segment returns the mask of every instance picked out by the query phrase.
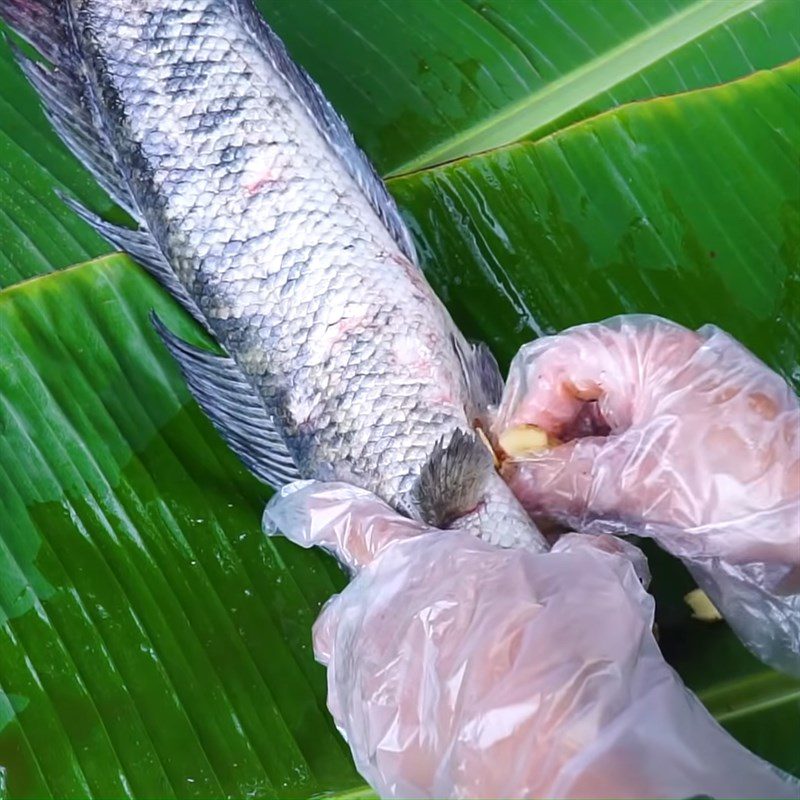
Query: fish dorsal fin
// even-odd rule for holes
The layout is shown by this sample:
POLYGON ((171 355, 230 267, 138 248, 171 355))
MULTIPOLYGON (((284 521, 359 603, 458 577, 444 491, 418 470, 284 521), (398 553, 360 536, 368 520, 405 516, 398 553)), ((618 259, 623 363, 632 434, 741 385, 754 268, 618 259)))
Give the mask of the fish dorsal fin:
POLYGON ((318 127, 322 135, 343 163, 364 194, 402 252, 416 266, 418 261, 411 235, 385 185, 364 153, 358 146, 345 122, 327 100, 316 82, 299 66, 291 58, 283 43, 248 0, 230 0, 246 26, 258 39, 276 70, 283 76, 318 127))
POLYGON ((151 321, 168 350, 177 362, 193 396, 226 442, 252 472, 263 481, 276 489, 302 477, 297 468, 284 440, 255 390, 231 357, 214 354, 189 344, 172 333, 155 314, 151 312, 151 321))

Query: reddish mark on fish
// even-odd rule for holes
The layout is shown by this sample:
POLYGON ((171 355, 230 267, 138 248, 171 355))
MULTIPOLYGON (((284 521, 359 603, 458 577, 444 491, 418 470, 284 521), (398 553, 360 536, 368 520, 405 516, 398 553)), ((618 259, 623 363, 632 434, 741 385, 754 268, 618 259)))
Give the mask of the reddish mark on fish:
POLYGON ((419 382, 427 400, 434 405, 453 406, 457 405, 452 378, 447 370, 435 356, 437 338, 433 335, 426 335, 421 338, 416 336, 400 337, 395 340, 389 359, 409 376, 419 382))
POLYGON ((360 315, 347 318, 340 321, 336 326, 338 334, 342 337, 344 337, 349 333, 357 329, 365 326, 367 322, 367 315, 360 315))
POLYGON ((455 406, 455 399, 452 393, 447 391, 443 387, 438 391, 433 391, 430 396, 430 402, 436 405, 451 406, 455 406))
POLYGON ((278 173, 274 170, 266 170, 265 172, 253 180, 244 184, 244 188, 248 195, 254 195, 266 185, 270 183, 273 183, 279 179, 278 173))
MULTIPOLYGON (((486 504, 486 500, 480 500, 476 505, 462 514, 456 519, 463 520, 474 515, 476 515, 485 508, 486 504)), ((450 522, 450 526, 456 521, 454 520, 450 522)))

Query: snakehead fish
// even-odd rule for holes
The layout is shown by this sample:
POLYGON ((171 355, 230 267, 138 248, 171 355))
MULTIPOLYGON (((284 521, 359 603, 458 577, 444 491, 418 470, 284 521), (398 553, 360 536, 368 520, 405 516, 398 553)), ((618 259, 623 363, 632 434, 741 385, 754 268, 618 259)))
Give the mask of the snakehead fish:
POLYGON ((256 475, 276 488, 298 478, 347 481, 372 491, 402 512, 440 527, 460 525, 497 544, 545 547, 539 533, 494 470, 490 454, 473 432, 503 387, 489 350, 466 341, 422 275, 408 230, 390 196, 346 127, 308 75, 292 61, 283 44, 247 0, 0 0, 0 16, 50 63, 35 62, 18 53, 21 67, 38 91, 51 124, 109 194, 137 221, 137 229, 114 226, 70 200, 77 213, 115 246, 133 255, 215 338, 226 354, 218 355, 183 342, 154 317, 163 342, 177 360, 191 390, 222 436, 256 475))

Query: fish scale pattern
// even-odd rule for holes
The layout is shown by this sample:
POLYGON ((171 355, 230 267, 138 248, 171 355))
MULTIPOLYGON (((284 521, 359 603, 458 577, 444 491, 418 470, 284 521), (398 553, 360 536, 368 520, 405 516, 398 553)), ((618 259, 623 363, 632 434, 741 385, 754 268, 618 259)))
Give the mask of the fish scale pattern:
MULTIPOLYGON (((397 210, 375 207, 384 189, 364 185, 362 157, 349 140, 353 158, 341 158, 342 141, 334 141, 318 108, 325 99, 305 95, 281 45, 247 5, 226 0, 139 0, 80 0, 74 24, 77 47, 100 91, 104 125, 126 173, 140 217, 214 333, 259 394, 277 424, 302 476, 353 481, 401 508, 409 508, 409 496, 436 443, 470 427, 473 403, 459 352, 471 351, 389 223, 397 210)), ((492 538, 536 535, 532 525, 494 473, 488 491, 506 509, 511 525, 500 530, 488 519, 492 538)))
POLYGON ((393 501, 407 490, 436 440, 458 426, 466 426, 465 389, 451 341, 456 332, 444 310, 393 241, 358 186, 335 157, 287 82, 271 65, 259 41, 227 3, 205 1, 171 4, 88 3, 82 18, 93 33, 85 36, 97 82, 119 101, 108 108, 116 144, 138 177, 135 193, 142 216, 223 345, 256 386, 278 419, 303 474, 357 478, 393 501), (442 392, 448 386, 451 397, 437 401, 442 392))

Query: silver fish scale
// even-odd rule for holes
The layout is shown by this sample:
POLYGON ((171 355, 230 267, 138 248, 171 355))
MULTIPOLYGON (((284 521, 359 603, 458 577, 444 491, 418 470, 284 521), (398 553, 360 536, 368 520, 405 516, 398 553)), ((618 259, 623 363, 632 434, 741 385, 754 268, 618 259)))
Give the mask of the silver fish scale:
MULTIPOLYGON (((354 178, 321 133, 319 127, 231 0, 76 0, 76 37, 104 102, 107 134, 118 152, 143 220, 217 337, 260 394, 279 425, 300 472, 307 477, 351 480, 401 507, 435 443, 460 428, 468 430, 468 389, 453 342, 467 345, 420 272, 403 253, 354 178)), ((531 525, 495 475, 490 493, 518 523, 516 533, 494 531, 489 538, 528 536, 531 525)))
POLYGON ((417 269, 405 259, 349 174, 340 164, 282 77, 274 70, 225 2, 158 3, 158 10, 105 1, 84 5, 93 30, 94 67, 126 111, 124 148, 134 145, 140 174, 149 176, 136 195, 145 219, 223 345, 260 390, 269 408, 275 411, 303 474, 339 473, 342 465, 375 491, 394 501, 408 488, 436 440, 458 426, 466 427, 465 389, 450 338, 456 332, 425 284, 410 279, 417 269), (449 403, 440 402, 443 386, 452 387, 449 403))

